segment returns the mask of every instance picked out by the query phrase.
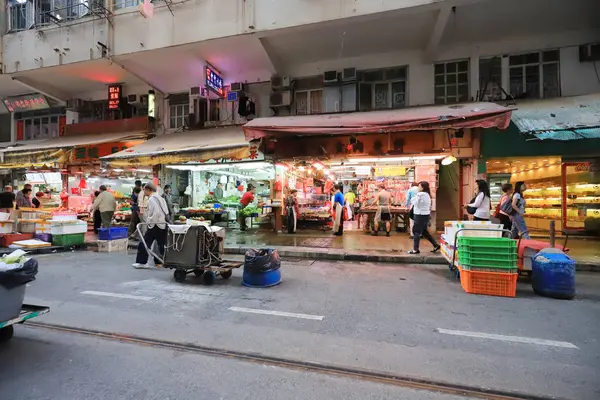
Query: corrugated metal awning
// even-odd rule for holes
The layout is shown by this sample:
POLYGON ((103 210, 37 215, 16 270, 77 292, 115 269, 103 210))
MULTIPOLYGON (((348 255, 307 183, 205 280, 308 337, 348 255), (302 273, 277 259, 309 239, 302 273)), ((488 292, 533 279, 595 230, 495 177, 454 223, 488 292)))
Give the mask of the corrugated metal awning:
POLYGON ((257 118, 244 125, 244 131, 247 140, 269 137, 321 135, 342 135, 429 130, 475 128, 495 128, 506 129, 509 125, 512 108, 508 108, 494 103, 480 102, 461 104, 415 107, 393 110, 300 116, 257 118))
POLYGON ((237 160, 249 157, 249 144, 245 139, 241 127, 216 128, 160 135, 127 149, 101 158, 102 161, 106 161, 113 165, 142 165, 175 164, 186 162, 203 162, 213 159, 225 158, 237 160))
POLYGON ((521 133, 529 134, 540 140, 557 140, 600 139, 600 93, 592 95, 567 97, 552 99, 525 101, 519 102, 517 110, 513 111, 512 120, 521 133))

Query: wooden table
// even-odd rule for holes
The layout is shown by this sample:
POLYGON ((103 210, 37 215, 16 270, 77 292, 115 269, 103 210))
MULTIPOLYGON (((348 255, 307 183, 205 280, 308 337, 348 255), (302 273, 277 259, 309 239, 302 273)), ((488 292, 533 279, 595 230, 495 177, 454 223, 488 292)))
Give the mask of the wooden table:
MULTIPOLYGON (((374 218, 377 211, 377 206, 368 206, 357 210, 356 213, 359 217, 357 221, 358 221, 358 229, 360 229, 362 217, 366 217, 366 222, 364 225, 364 231, 368 232, 372 231, 372 226, 374 222, 374 218)), ((392 226, 399 230, 398 225, 398 221, 402 220, 405 231, 409 228, 408 208, 399 206, 390 206, 390 212, 392 216, 392 226)))

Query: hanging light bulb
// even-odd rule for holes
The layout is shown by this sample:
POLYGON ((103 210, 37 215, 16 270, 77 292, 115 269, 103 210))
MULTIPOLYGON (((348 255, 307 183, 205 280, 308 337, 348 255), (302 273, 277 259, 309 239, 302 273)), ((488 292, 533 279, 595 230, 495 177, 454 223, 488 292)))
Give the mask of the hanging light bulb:
POLYGON ((449 165, 458 160, 457 159, 457 158, 452 155, 450 155, 441 160, 441 164, 447 166, 445 165, 449 165))

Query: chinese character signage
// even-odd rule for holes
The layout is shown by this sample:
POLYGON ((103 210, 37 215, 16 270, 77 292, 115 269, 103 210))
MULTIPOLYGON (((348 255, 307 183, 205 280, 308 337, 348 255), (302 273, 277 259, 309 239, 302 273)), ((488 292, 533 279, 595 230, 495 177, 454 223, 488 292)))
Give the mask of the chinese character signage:
POLYGON ((19 96, 9 97, 4 100, 5 105, 10 112, 20 112, 36 110, 45 109, 49 108, 48 102, 44 95, 38 94, 31 94, 19 96))
POLYGON ((122 85, 115 84, 108 87, 108 110, 117 110, 121 108, 122 85))
POLYGON ((211 67, 207 66, 205 71, 206 77, 205 84, 207 88, 208 88, 220 96, 224 96, 223 81, 221 76, 214 70, 211 67))

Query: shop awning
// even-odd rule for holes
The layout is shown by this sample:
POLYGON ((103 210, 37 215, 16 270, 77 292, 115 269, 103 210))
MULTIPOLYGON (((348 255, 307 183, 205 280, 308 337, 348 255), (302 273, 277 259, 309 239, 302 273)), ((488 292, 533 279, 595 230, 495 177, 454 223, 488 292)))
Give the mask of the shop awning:
POLYGON ((520 101, 512 115, 512 121, 521 133, 531 135, 540 140, 562 140, 560 141, 583 139, 600 139, 600 94, 582 96, 566 97, 552 99, 525 101, 520 101))
POLYGON ((241 127, 226 127, 191 131, 179 133, 165 134, 157 136, 131 148, 101 158, 102 161, 106 161, 115 166, 149 165, 166 164, 178 164, 190 162, 204 162, 214 159, 225 159, 233 161, 250 157, 249 145, 246 141, 241 127))
POLYGON ((0 149, 3 157, 3 162, 0 166, 0 168, 24 168, 32 166, 36 166, 48 165, 56 163, 61 164, 69 161, 71 156, 71 150, 76 147, 131 140, 142 139, 148 135, 145 131, 138 132, 112 133, 88 135, 68 136, 38 141, 20 146, 9 147, 4 149, 0 149))
POLYGON ((494 103, 478 102, 452 105, 413 107, 405 109, 337 114, 260 118, 248 122, 243 128, 247 141, 264 137, 322 135, 340 135, 428 130, 475 128, 494 128, 506 129, 510 122, 511 109, 494 103))

